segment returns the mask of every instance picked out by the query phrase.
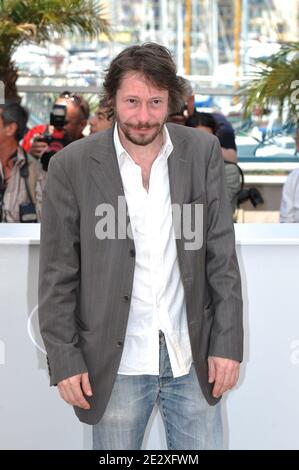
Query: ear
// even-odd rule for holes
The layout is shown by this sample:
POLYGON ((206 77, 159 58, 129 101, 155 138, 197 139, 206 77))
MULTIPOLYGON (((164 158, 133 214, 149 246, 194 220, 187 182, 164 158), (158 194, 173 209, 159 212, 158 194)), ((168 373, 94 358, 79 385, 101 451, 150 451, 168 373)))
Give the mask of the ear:
POLYGON ((17 123, 13 122, 6 125, 5 126, 5 132, 7 137, 14 137, 17 131, 17 123))
POLYGON ((193 96, 189 96, 187 100, 187 104, 188 116, 191 116, 194 112, 195 99, 195 95, 191 95, 193 96))

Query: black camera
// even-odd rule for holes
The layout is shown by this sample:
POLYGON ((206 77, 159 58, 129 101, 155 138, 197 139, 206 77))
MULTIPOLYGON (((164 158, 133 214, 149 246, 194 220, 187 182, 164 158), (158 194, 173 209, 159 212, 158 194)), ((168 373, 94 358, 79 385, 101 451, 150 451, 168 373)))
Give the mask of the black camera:
POLYGON ((63 129, 67 121, 66 120, 67 109, 66 105, 54 104, 51 112, 50 113, 50 125, 57 129, 63 129))
POLYGON ((43 135, 44 136, 38 138, 37 141, 41 141, 48 144, 48 149, 41 157, 41 162, 43 170, 47 172, 50 159, 55 153, 63 148, 71 142, 70 138, 67 135, 64 130, 64 127, 67 122, 66 118, 67 108, 65 105, 54 104, 53 108, 50 114, 50 125, 53 126, 53 130, 51 133, 48 129, 43 135))
POLYGON ((259 205, 264 203, 264 200, 260 192, 257 188, 253 187, 249 188, 244 188, 239 191, 237 199, 237 204, 239 208, 239 205, 248 200, 250 200, 250 201, 255 208, 259 205))

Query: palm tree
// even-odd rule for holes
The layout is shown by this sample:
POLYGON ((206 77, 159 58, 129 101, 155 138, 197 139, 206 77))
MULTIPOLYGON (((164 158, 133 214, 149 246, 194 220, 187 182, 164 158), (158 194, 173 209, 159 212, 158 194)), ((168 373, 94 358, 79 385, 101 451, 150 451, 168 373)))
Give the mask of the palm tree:
POLYGON ((244 113, 246 117, 257 107, 264 109, 270 107, 274 104, 278 105, 279 116, 282 122, 285 118, 289 122, 298 123, 299 113, 298 101, 299 93, 299 42, 293 42, 282 45, 278 52, 264 59, 259 60, 256 71, 253 75, 253 79, 248 84, 243 87, 242 92, 244 96, 244 113), (282 113, 287 107, 287 113, 282 113))
POLYGON ((100 32, 105 32, 109 37, 109 23, 107 19, 103 17, 103 9, 99 2, 95 0, 0 0, 0 80, 4 82, 6 99, 18 99, 16 84, 18 73, 16 66, 12 60, 12 56, 17 47, 24 43, 34 43, 38 44, 53 39, 53 34, 56 33, 62 35, 68 32, 76 34, 85 34, 90 37, 94 37, 100 32))

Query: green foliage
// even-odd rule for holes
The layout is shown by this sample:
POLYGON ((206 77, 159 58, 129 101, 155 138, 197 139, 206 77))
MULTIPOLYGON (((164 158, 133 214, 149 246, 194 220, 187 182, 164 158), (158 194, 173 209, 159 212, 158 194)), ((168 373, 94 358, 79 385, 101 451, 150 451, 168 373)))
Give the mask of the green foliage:
POLYGON ((299 81, 299 43, 295 42, 282 45, 280 50, 276 53, 267 58, 258 61, 256 71, 253 75, 251 81, 240 90, 244 97, 244 112, 245 116, 249 115, 255 107, 266 108, 270 107, 274 104, 278 105, 280 118, 283 118, 283 109, 287 106, 287 120, 297 122, 298 118, 298 107, 292 98, 293 89, 292 84, 295 80, 299 81))
POLYGON ((68 32, 75 34, 85 34, 92 38, 101 32, 106 33, 109 37, 109 24, 106 18, 103 17, 103 9, 99 1, 93 0, 0 0, 0 80, 4 81, 6 93, 10 97, 16 93, 15 83, 17 78, 17 71, 11 59, 13 53, 17 47, 24 43, 40 43, 44 41, 50 41, 55 33, 62 35, 68 32))

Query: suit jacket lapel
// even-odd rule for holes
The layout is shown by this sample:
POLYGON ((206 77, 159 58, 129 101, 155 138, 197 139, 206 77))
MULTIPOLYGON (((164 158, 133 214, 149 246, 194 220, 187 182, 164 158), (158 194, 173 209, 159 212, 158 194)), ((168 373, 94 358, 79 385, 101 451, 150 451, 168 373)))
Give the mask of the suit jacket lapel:
POLYGON ((106 134, 105 139, 101 142, 101 146, 95 146, 94 151, 90 154, 91 162, 91 176, 101 193, 105 196, 106 202, 111 204, 114 207, 117 218, 118 199, 119 195, 125 197, 121 176, 113 141, 113 129, 110 129, 106 134))
MULTIPOLYGON (((174 148, 172 154, 168 157, 169 179, 171 200, 172 204, 178 204, 182 207, 186 198, 185 191, 186 193, 186 184, 188 179, 190 162, 188 159, 185 149, 185 139, 177 137, 174 129, 170 127, 168 129, 172 143, 174 148)), ((188 277, 190 278, 191 267, 188 262, 184 254, 184 244, 182 228, 182 217, 173 220, 175 236, 180 268, 182 279, 188 277)))
POLYGON ((173 151, 168 159, 169 178, 170 188, 170 192, 172 204, 176 203, 181 205, 184 203, 185 195, 185 191, 188 173, 189 163, 186 156, 186 152, 184 152, 184 145, 185 139, 178 138, 173 128, 168 127, 168 129, 173 146, 173 151))

